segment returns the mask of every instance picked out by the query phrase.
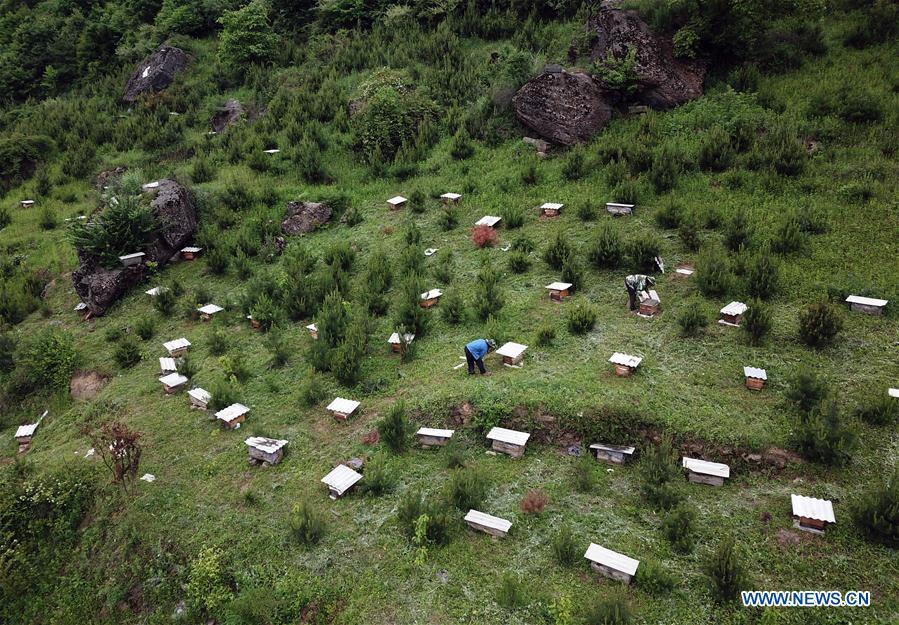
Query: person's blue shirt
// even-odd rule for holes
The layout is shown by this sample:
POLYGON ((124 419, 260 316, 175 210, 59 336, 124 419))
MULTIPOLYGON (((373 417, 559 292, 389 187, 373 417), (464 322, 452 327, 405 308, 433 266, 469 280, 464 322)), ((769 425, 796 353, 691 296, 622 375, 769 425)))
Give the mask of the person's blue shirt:
POLYGON ((489 350, 489 345, 485 339, 476 339, 465 346, 475 359, 482 359, 486 355, 489 350))

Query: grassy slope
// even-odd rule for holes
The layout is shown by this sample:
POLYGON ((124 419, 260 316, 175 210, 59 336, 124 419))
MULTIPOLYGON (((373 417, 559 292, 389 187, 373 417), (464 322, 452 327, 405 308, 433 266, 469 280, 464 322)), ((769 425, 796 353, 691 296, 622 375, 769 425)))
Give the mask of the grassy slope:
MULTIPOLYGON (((102 331, 111 326, 128 326, 153 309, 139 289, 103 319, 84 325, 70 311, 76 300, 65 275, 50 294, 51 320, 75 332, 86 365, 116 374, 100 397, 121 402, 121 417, 146 434, 142 470, 157 475, 117 518, 110 545, 99 557, 112 561, 128 535, 139 534, 145 545, 167 538, 191 554, 207 544, 223 544, 241 585, 274 580, 296 568, 337 579, 355 579, 338 622, 417 623, 531 623, 537 619, 537 605, 509 614, 493 601, 502 571, 519 570, 537 599, 568 593, 582 606, 611 587, 583 567, 568 572, 551 561, 548 540, 563 521, 573 525, 584 546, 591 540, 641 559, 659 559, 683 581, 672 595, 656 600, 636 589, 630 591, 642 622, 739 622, 743 615, 716 608, 705 589, 700 563, 724 533, 738 533, 758 588, 872 589, 874 609, 771 614, 772 622, 888 622, 899 613, 899 566, 894 552, 862 541, 849 524, 847 505, 859 489, 899 461, 899 444, 884 432, 860 426, 863 444, 854 466, 840 472, 805 466, 772 476, 738 473, 723 490, 689 487, 689 500, 700 508, 700 544, 693 556, 676 556, 657 529, 661 519, 642 505, 633 469, 596 470, 604 479, 596 495, 576 494, 568 477, 572 460, 552 446, 532 445, 523 461, 487 456, 475 431, 462 432, 471 463, 486 470, 493 484, 485 511, 514 520, 512 535, 500 542, 464 531, 447 547, 433 552, 424 568, 413 566, 410 548, 391 522, 398 500, 408 489, 438 490, 447 476, 438 453, 413 451, 392 461, 401 476, 399 491, 386 497, 327 502, 318 481, 337 461, 370 451, 359 442, 382 410, 399 396, 422 406, 441 398, 501 401, 575 412, 600 405, 633 402, 679 433, 756 447, 787 444, 791 421, 781 395, 787 377, 798 362, 812 363, 845 395, 870 382, 881 388, 896 380, 896 319, 850 315, 841 341, 817 354, 799 345, 795 337, 796 311, 812 297, 814 283, 838 282, 853 274, 896 294, 899 217, 894 208, 896 169, 863 140, 825 146, 801 179, 771 185, 764 174, 749 174, 743 189, 726 190, 713 175, 695 174, 682 178, 674 195, 691 205, 749 208, 763 230, 772 230, 779 213, 799 196, 827 211, 832 228, 786 265, 791 290, 775 302, 775 334, 764 348, 748 348, 738 332, 716 326, 696 341, 678 339, 675 316, 694 286, 664 277, 659 286, 666 312, 652 322, 625 315, 622 279, 626 272, 588 272, 585 289, 574 299, 594 302, 600 312, 597 328, 583 339, 567 335, 558 305, 546 301, 543 286, 558 277, 538 260, 528 274, 504 276, 507 304, 501 317, 511 338, 528 344, 543 321, 555 324, 560 335, 554 347, 529 350, 525 369, 512 371, 491 362, 492 378, 471 379, 453 370, 464 342, 483 333, 480 323, 449 327, 436 320, 415 361, 400 366, 383 343, 392 328, 381 320, 363 376, 387 382, 368 397, 330 382, 329 392, 363 399, 363 416, 345 425, 335 424, 320 406, 307 411, 299 406, 296 389, 308 340, 300 324, 289 330, 295 353, 287 369, 268 372, 262 339, 233 312, 226 320, 235 349, 244 352, 255 371, 242 396, 254 411, 240 432, 223 432, 187 406, 186 396, 164 397, 155 376, 162 341, 184 335, 194 343, 201 370, 195 381, 202 387, 220 376, 220 365, 206 348, 207 324, 162 319, 141 365, 118 373, 102 331), (839 524, 824 538, 784 547, 776 540, 778 531, 789 526, 789 492, 833 498, 839 524), (286 541, 285 514, 302 495, 310 495, 329 511, 329 532, 322 545, 307 553, 286 541), (254 432, 290 439, 290 454, 278 468, 248 469, 243 439, 254 432), (862 167, 882 172, 875 198, 865 206, 847 206, 836 194, 862 167), (640 374, 631 379, 614 379, 605 360, 615 349, 646 355, 640 374), (553 500, 542 518, 529 518, 518 512, 519 499, 530 489, 543 488, 553 500), (766 367, 772 380, 767 391, 753 395, 741 385, 743 364, 766 367), (442 567, 450 573, 446 584, 435 576, 442 567)), ((423 246, 454 249, 457 269, 453 287, 468 290, 483 255, 505 268, 502 250, 473 251, 467 225, 512 203, 529 208, 524 231, 541 245, 560 227, 583 246, 591 229, 570 213, 555 221, 540 221, 532 208, 544 201, 610 200, 601 170, 574 184, 562 181, 558 158, 542 163, 540 184, 521 186, 519 144, 511 141, 459 164, 448 159, 445 145, 436 150, 419 177, 406 183, 374 179, 340 155, 330 167, 366 220, 351 230, 337 224, 307 238, 313 250, 349 236, 363 250, 400 240, 381 231, 384 225, 400 226, 406 213, 388 214, 383 199, 412 189, 464 191, 460 227, 446 234, 437 228, 435 207, 416 219, 423 231, 423 246)), ((886 91, 888 53, 834 51, 797 72, 764 80, 762 87, 800 115, 817 84, 861 67, 894 106, 896 96, 886 91)), ((40 466, 79 462, 88 445, 77 433, 82 408, 57 401, 38 435, 28 460, 40 466)), ((60 270, 73 265, 61 231, 40 232, 37 209, 16 212, 16 223, 1 235, 8 241, 34 241, 33 254, 60 270)), ((215 292, 218 303, 233 301, 241 291, 239 280, 206 276, 202 261, 165 270, 191 289, 201 284, 215 292)), ((113 621, 137 619, 115 611, 124 590, 111 578, 100 583, 99 602, 110 606, 113 621)), ((315 197, 318 191, 286 177, 258 182, 277 186, 281 198, 315 197)), ((655 228, 648 209, 616 224, 627 235, 655 228)), ((666 233, 664 258, 670 266, 692 257, 666 233)), ((24 336, 49 322, 35 315, 15 331, 24 336)), ((107 155, 110 163, 141 161, 141 154, 107 155)), ((91 205, 87 189, 82 187, 73 214, 91 205)), ((162 165, 144 168, 150 177, 171 171, 162 165)), ((40 407, 35 403, 21 407, 23 421, 40 407)), ((218 189, 229 174, 223 172, 205 188, 218 189)), ((638 122, 618 120, 609 132, 638 122)), ((8 462, 15 454, 10 444, 1 452, 8 462)), ((503 242, 515 235, 501 230, 503 242)))

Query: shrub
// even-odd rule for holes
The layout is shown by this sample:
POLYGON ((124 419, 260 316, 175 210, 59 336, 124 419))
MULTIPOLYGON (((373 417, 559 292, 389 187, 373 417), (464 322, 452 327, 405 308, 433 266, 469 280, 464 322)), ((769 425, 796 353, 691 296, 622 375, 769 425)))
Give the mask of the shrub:
POLYGON ((438 217, 438 224, 442 230, 449 231, 455 228, 458 224, 458 215, 456 209, 449 207, 445 207, 441 211, 438 217))
POLYGON ((218 58, 221 64, 241 72, 245 71, 253 64, 265 64, 274 59, 277 53, 279 38, 272 30, 267 14, 267 6, 260 0, 254 0, 238 9, 225 11, 217 21, 223 26, 219 38, 218 58))
POLYGON ((543 347, 550 346, 556 338, 556 332, 555 327, 549 324, 544 324, 537 329, 535 337, 535 344, 539 347, 543 347))
POLYGON ((692 552, 696 542, 695 522, 697 515, 695 508, 684 505, 678 505, 667 513, 662 522, 662 531, 666 538, 678 552, 686 554, 692 552))
POLYGON ((616 592, 615 594, 604 598, 587 609, 585 620, 586 625, 628 625, 632 619, 630 608, 624 595, 616 592))
POLYGON ((550 546, 554 557, 559 564, 570 567, 580 562, 581 553, 580 547, 572 529, 569 525, 563 525, 551 540, 550 546))
POLYGON ((187 579, 186 590, 188 603, 197 609, 209 613, 213 613, 231 599, 231 591, 228 586, 222 562, 223 554, 220 548, 214 547, 204 547, 190 563, 187 579))
POLYGON ((427 311, 420 306, 420 296, 426 289, 422 280, 418 275, 410 274, 403 282, 395 311, 395 325, 401 327, 408 333, 414 334, 419 340, 427 333, 429 317, 427 311))
POLYGON ((405 405, 401 400, 391 406, 384 418, 379 422, 377 427, 380 439, 389 449, 395 453, 402 453, 407 449, 411 432, 411 425, 407 418, 405 405))
POLYGON ((50 205, 44 205, 41 210, 39 222, 40 227, 45 230, 52 230, 56 228, 58 224, 58 221, 55 213, 50 205))
POLYGON ((512 251, 508 256, 508 265, 510 270, 514 273, 519 274, 526 273, 529 269, 531 265, 531 261, 527 253, 516 251, 512 251))
POLYGON ((677 147, 670 143, 666 143, 656 150, 653 156, 649 177, 657 193, 662 193, 675 187, 678 178, 682 170, 682 157, 677 147))
POLYGON ((218 356, 225 354, 229 348, 229 340, 226 331, 222 328, 216 325, 211 331, 207 339, 207 346, 211 354, 218 356))
POLYGON ((642 590, 652 595, 657 596, 670 592, 676 586, 676 581, 673 575, 661 565, 653 560, 642 560, 635 576, 636 585, 642 590))
POLYGON ((426 500, 420 491, 409 491, 401 500, 398 506, 397 515, 398 524, 405 535, 411 540, 415 540, 422 517, 426 519, 424 535, 427 543, 434 544, 447 544, 451 536, 451 529, 456 522, 454 513, 445 502, 436 500, 426 500))
POLYGON ((78 356, 72 335, 64 330, 53 328, 49 328, 42 331, 24 345, 18 357, 18 365, 27 380, 36 387, 52 389, 63 389, 68 387, 78 361, 78 356))
POLYGON ((190 172, 191 179, 194 183, 201 184, 215 179, 217 172, 216 168, 212 164, 205 156, 201 155, 193 161, 190 172))
POLYGON ((696 283, 700 291, 707 297, 716 297, 725 294, 730 288, 733 278, 728 258, 722 249, 717 246, 707 246, 700 252, 696 266, 696 283))
POLYGON ((177 300, 175 294, 171 289, 163 287, 153 299, 153 307, 164 317, 170 317, 174 311, 177 300))
MULTIPOLYGON (((425 194, 419 189, 415 189, 410 194, 408 201, 408 205, 411 212, 417 214, 422 214, 427 207, 425 194)), ((418 242, 420 241, 420 233, 418 242)))
POLYGON ((872 425, 879 426, 895 424, 899 418, 899 400, 888 395, 882 392, 882 389, 872 389, 857 407, 855 413, 857 417, 872 425))
POLYGON ((190 379, 194 378, 199 371, 199 366, 193 358, 188 354, 185 355, 178 360, 178 372, 190 379))
POLYGON ((325 391, 321 374, 317 373, 313 368, 308 368, 301 379, 299 390, 299 399, 302 406, 309 407, 314 406, 325 398, 325 391))
POLYGON ((504 608, 511 610, 521 607, 527 603, 524 586, 522 582, 516 574, 507 571, 503 576, 497 595, 497 603, 504 608))
POLYGON ((223 275, 227 272, 228 266, 230 261, 228 251, 220 246, 216 246, 209 250, 205 257, 207 267, 212 274, 217 275, 223 275))
POLYGON ((727 538, 720 541, 715 551, 705 565, 704 569, 710 580, 713 592, 718 599, 724 601, 732 601, 738 598, 741 591, 748 587, 748 574, 742 562, 733 538, 727 538))
POLYGON ((232 355, 227 355, 219 357, 219 362, 224 372, 226 378, 235 382, 244 383, 249 379, 251 372, 244 360, 243 352, 239 352, 232 355))
POLYGON ((480 249, 486 247, 492 247, 496 245, 498 239, 496 231, 491 227, 484 225, 474 226, 471 232, 471 238, 475 246, 480 249))
POLYGON ((549 501, 549 497, 541 490, 531 490, 525 495, 520 504, 522 512, 526 514, 540 514, 544 511, 545 507, 549 501))
POLYGON ((807 306, 799 312, 799 337, 808 346, 820 348, 831 344, 842 328, 843 322, 841 315, 834 305, 826 301, 821 301, 807 306))
POLYGON ((783 119, 778 119, 762 138, 757 146, 757 161, 768 165, 778 174, 785 176, 794 176, 800 174, 804 169, 807 157, 807 153, 803 144, 798 138, 795 128, 787 121, 783 119))
POLYGON ((488 487, 486 479, 481 472, 473 468, 466 468, 453 471, 450 477, 448 485, 448 501, 458 509, 466 512, 470 509, 480 509, 486 498, 488 487))
POLYGON ((154 336, 155 332, 156 323, 154 318, 149 316, 144 316, 136 322, 135 329, 136 333, 141 339, 145 341, 150 339, 154 336))
POLYGON ((361 483, 361 489, 364 494, 376 497, 392 492, 395 489, 397 481, 395 473, 391 469, 384 457, 377 455, 365 466, 365 478, 361 483))
POLYGON ((599 269, 610 269, 618 267, 620 265, 623 253, 623 245, 618 230, 609 223, 605 221, 598 229, 595 235, 589 245, 587 252, 588 259, 593 266, 599 269))
POLYGON ((571 284, 570 291, 575 292, 581 290, 583 286, 584 272, 583 266, 577 253, 573 252, 563 260, 561 271, 561 281, 571 284))
POLYGON ((592 201, 586 200, 578 203, 575 208, 575 212, 580 221, 587 222, 593 221, 596 217, 597 211, 596 207, 592 201))
POLYGON ((291 348, 284 333, 278 331, 276 332, 270 332, 265 341, 267 347, 271 355, 271 359, 270 363, 273 368, 279 368, 285 366, 290 358, 291 348))
POLYGON ((308 500, 304 499, 292 507, 288 522, 291 537, 299 544, 308 548, 318 543, 325 534, 326 528, 324 516, 308 500))
POLYGON ((586 172, 586 165, 583 146, 578 145, 571 150, 562 167, 561 173, 563 178, 568 181, 575 181, 583 178, 586 172))
POLYGON ((731 138, 729 132, 721 126, 716 125, 706 132, 700 141, 699 154, 699 165, 702 170, 709 171, 722 171, 730 167, 734 158, 734 151, 731 144, 731 138))
POLYGON ((810 413, 802 418, 796 430, 796 445, 802 455, 810 460, 831 466, 842 466, 850 462, 857 440, 856 432, 849 425, 845 424, 836 401, 831 399, 822 403, 810 413))
POLYGON ((451 469, 463 468, 465 465, 465 457, 463 451, 462 446, 458 441, 458 439, 452 439, 444 446, 443 457, 443 464, 446 468, 451 469))
POLYGON ((772 244, 772 249, 781 254, 789 254, 800 250, 804 246, 807 236, 802 230, 802 225, 797 213, 791 213, 785 218, 776 231, 772 244))
POLYGON ((661 243, 655 235, 638 236, 631 240, 628 245, 628 254, 633 268, 638 271, 652 272, 656 266, 656 257, 660 255, 661 251, 661 243))
POLYGON ((463 300, 456 290, 449 290, 441 297, 440 310, 440 315, 444 322, 450 325, 456 325, 462 322, 465 316, 465 309, 463 300))
POLYGON ((511 230, 520 228, 524 223, 524 212, 520 206, 516 205, 509 205, 502 211, 502 220, 505 227, 511 230))
POLYGON ((768 299, 778 292, 780 269, 778 262, 767 249, 763 249, 750 260, 746 268, 747 290, 754 298, 768 299))
POLYGON ((709 324, 709 319, 702 301, 697 299, 691 299, 677 317, 677 322, 680 327, 682 336, 690 337, 698 335, 709 324))
POLYGON ((589 455, 584 455, 577 460, 573 465, 572 472, 572 476, 575 490, 582 493, 591 493, 596 489, 598 482, 595 467, 595 461, 592 460, 589 455))
POLYGON ((761 344, 772 328, 773 323, 771 313, 769 307, 760 300, 751 300, 747 303, 748 308, 743 316, 742 325, 750 345, 757 346, 761 344))
POLYGON ((481 270, 478 275, 474 293, 474 305, 478 318, 483 321, 487 320, 490 316, 495 314, 504 306, 504 298, 499 286, 499 276, 491 264, 485 262, 482 266, 481 270))
POLYGON ((133 338, 129 336, 119 343, 116 348, 114 354, 115 359, 118 365, 123 368, 130 368, 136 365, 142 358, 138 344, 133 338))
MULTIPOLYGON (((367 321, 363 319, 355 319, 348 327, 345 338, 341 341, 331 356, 330 367, 338 381, 347 386, 352 386, 357 382, 361 371, 363 356, 367 348, 368 332, 367 321)), ((408 356, 404 352, 404 358, 408 356)))
POLYGON ((526 254, 531 254, 537 249, 532 239, 525 235, 520 235, 512 242, 512 246, 511 248, 513 252, 522 252, 526 254))
POLYGON ((12 217, 8 208, 4 206, 0 206, 0 230, 8 226, 12 223, 12 217))
POLYGON ((731 251, 736 251, 743 247, 748 246, 751 238, 747 214, 744 208, 741 206, 736 209, 727 225, 724 236, 724 242, 727 249, 731 251))
POLYGON ((229 379, 226 378, 214 381, 209 391, 211 396, 209 404, 212 409, 219 410, 223 409, 230 405, 238 402, 238 395, 236 385, 229 379))
POLYGON ((565 259, 573 253, 573 251, 566 238, 563 232, 559 230, 552 241, 544 252, 543 257, 544 261, 551 267, 556 270, 561 270, 565 259))
POLYGON ((160 224, 147 203, 138 197, 122 196, 111 202, 100 215, 84 222, 76 221, 70 230, 70 236, 76 249, 94 258, 106 267, 115 267, 120 264, 119 257, 128 254, 143 251, 158 231, 160 224))
POLYGON ((663 202, 659 210, 657 210, 654 216, 656 222, 660 227, 668 229, 675 229, 679 227, 683 212, 683 208, 681 204, 675 200, 672 196, 668 196, 663 202))
POLYGON ((454 135, 450 148, 450 154, 454 160, 464 160, 469 158, 474 155, 475 151, 474 143, 464 126, 454 135))
POLYGON ((580 303, 569 308, 566 317, 567 327, 572 334, 579 335, 584 335, 593 329, 595 325, 597 316, 595 309, 591 305, 584 303, 580 303))
POLYGON ((685 213, 680 222, 678 229, 678 235, 683 245, 690 251, 695 251, 699 249, 701 241, 699 232, 701 227, 699 217, 695 211, 690 211, 685 213))
POLYGON ((854 508, 854 516, 856 523, 866 537, 873 541, 881 543, 895 549, 899 547, 899 470, 894 470, 892 476, 880 486, 876 486, 864 493, 854 508))
POLYGON ((819 405, 829 394, 829 386, 826 379, 815 374, 813 370, 803 365, 796 372, 790 380, 785 394, 788 401, 792 403, 797 409, 804 413, 809 413, 819 405))
POLYGON ((642 459, 639 466, 643 495, 650 504, 659 509, 668 510, 676 506, 680 499, 680 494, 671 484, 679 475, 675 452, 669 440, 663 439, 660 443, 645 450, 642 455, 642 459))
POLYGON ((537 184, 540 179, 540 174, 535 163, 531 162, 522 169, 520 176, 522 183, 527 186, 531 186, 537 184))

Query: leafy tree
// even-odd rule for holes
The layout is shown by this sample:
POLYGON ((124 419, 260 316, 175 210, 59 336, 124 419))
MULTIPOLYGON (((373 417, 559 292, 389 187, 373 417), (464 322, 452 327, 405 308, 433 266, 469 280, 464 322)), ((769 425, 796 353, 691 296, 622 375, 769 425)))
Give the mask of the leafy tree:
POLYGON ((223 65, 245 72, 249 65, 256 63, 263 64, 272 61, 275 55, 279 39, 272 29, 267 16, 267 5, 261 0, 253 0, 239 9, 225 12, 217 21, 223 28, 219 37, 219 58, 223 65))

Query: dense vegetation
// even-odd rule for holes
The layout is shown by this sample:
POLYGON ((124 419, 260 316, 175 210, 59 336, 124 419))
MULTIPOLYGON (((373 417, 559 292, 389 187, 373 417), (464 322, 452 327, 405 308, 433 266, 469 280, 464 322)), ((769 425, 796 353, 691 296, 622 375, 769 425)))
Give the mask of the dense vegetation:
POLYGON ((0 429, 0 622, 34 623, 203 623, 576 623, 891 623, 899 612, 896 404, 885 393, 899 378, 895 349, 899 292, 897 190, 897 7, 890 1, 634 0, 652 28, 672 36, 676 56, 709 61, 704 97, 667 112, 626 114, 634 83, 632 58, 592 60, 588 20, 597 7, 567 0, 386 3, 349 0, 109 0, 100 3, 2 0, 0 18, 0 429), (75 246, 112 268, 121 254, 143 249, 159 229, 140 185, 165 177, 189 186, 198 213, 200 260, 151 270, 148 281, 100 318, 82 322, 69 274, 77 265, 75 246), (538 159, 522 141, 510 97, 549 61, 594 70, 623 97, 610 125, 589 143, 538 159), (164 398, 157 379, 161 342, 184 335, 194 344, 178 370, 211 393, 215 410, 240 400, 252 409, 241 431, 220 431, 181 394, 164 398), (745 588, 872 590, 872 608, 756 612, 732 601, 745 588), (168 88, 125 106, 120 98, 134 65, 164 42, 185 49, 193 60, 168 88), (523 369, 508 369, 488 355, 492 377, 467 378, 456 366, 464 344, 480 336, 530 345, 523 369), (669 270, 658 281, 664 313, 652 320, 626 315, 623 277, 653 271, 659 254, 669 270), (581 554, 592 541, 642 560, 634 586, 619 590, 589 571, 581 554), (819 538, 793 531, 789 493, 833 499, 838 523, 819 538), (287 200, 328 201, 332 222, 306 236, 279 238, 287 200), (682 452, 731 463, 733 476, 721 490, 685 484, 678 462, 682 452), (335 465, 357 455, 367 460, 360 492, 330 503, 318 480, 335 465), (608 470, 568 449, 601 441, 639 445, 639 464, 608 470), (485 455, 483 435, 496 424, 533 433, 523 460, 485 455), (245 434, 289 439, 288 453, 277 467, 246 467, 245 434), (496 542, 463 529, 460 519, 470 506, 514 520, 511 535, 496 542), (451 446, 436 452, 417 449, 410 436, 419 425, 457 429, 451 446), (847 313, 841 302, 849 293, 892 300, 882 318, 847 313), (209 120, 229 98, 244 103, 244 120, 211 135, 209 120), (339 425, 323 409, 334 395, 362 400, 361 414, 339 425), (741 330, 714 324, 717 309, 733 299, 750 304, 741 330), (615 350, 645 357, 635 376, 615 379, 606 360, 615 350), (85 400, 69 396, 74 373, 94 372, 107 385, 85 400), (47 409, 29 452, 16 455, 12 432, 47 409), (743 365, 766 367, 769 386, 756 394, 742 386, 743 365), (542 286, 558 279, 573 283, 571 302, 550 303, 542 286), (634 216, 614 220, 602 210, 606 200, 637 203, 634 216), (566 203, 561 218, 540 219, 535 207, 548 200, 566 203), (437 286, 445 291, 436 309, 419 308, 418 294, 437 286), (227 308, 210 323, 199 322, 196 306, 212 302, 227 308), (503 216, 500 230, 471 228, 484 214, 503 216), (393 354, 385 342, 392 332, 416 335, 393 354), (670 269, 684 262, 696 267, 694 278, 675 280, 670 269), (405 209, 389 213, 384 200, 399 193, 410 199, 405 209), (464 194, 457 207, 439 204, 446 190, 464 194), (126 172, 97 184, 97 174, 119 167, 126 172), (304 330, 314 320, 318 341, 304 330))

